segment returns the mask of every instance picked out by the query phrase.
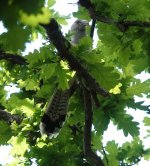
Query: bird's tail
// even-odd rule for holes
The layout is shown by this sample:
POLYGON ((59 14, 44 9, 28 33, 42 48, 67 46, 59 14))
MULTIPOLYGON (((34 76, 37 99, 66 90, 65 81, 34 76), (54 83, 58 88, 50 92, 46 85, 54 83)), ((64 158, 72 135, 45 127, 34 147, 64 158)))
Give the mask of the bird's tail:
POLYGON ((50 135, 50 134, 55 132, 56 130, 61 128, 62 125, 65 120, 67 112, 68 105, 69 101, 69 90, 65 90, 65 91, 57 89, 54 93, 47 107, 46 111, 43 116, 41 120, 40 127, 41 134, 45 134, 50 135))

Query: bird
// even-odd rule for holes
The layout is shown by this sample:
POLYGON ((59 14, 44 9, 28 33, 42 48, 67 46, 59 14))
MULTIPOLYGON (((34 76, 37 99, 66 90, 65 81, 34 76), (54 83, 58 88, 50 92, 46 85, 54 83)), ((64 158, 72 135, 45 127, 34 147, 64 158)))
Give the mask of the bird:
MULTIPOLYGON (((45 112, 41 119, 40 125, 39 126, 41 135, 47 134, 50 138, 52 134, 58 133, 58 132, 61 128, 66 118, 68 106, 69 104, 69 99, 71 95, 72 91, 72 87, 73 87, 76 81, 76 74, 69 82, 69 89, 64 90, 58 89, 56 89, 51 98, 48 104, 45 112)), ((72 45, 76 45, 79 43, 80 39, 86 36, 86 26, 90 25, 89 24, 88 21, 79 19, 78 19, 72 24, 71 29, 72 35, 71 39, 71 43, 72 45)))
POLYGON ((80 39, 86 36, 86 26, 90 25, 89 24, 89 22, 85 20, 78 19, 72 24, 71 29, 71 33, 72 31, 73 35, 71 39, 71 44, 73 45, 77 45, 79 43, 80 39))

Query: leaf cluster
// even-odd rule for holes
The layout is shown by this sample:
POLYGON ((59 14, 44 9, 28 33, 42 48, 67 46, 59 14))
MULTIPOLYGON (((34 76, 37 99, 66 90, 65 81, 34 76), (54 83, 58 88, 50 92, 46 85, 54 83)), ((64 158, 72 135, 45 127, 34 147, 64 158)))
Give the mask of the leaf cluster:
MULTIPOLYGON (((64 90, 68 89, 68 81, 72 78, 74 74, 65 60, 60 58, 59 54, 52 43, 48 42, 46 31, 39 24, 48 23, 52 17, 58 20, 59 23, 66 24, 68 20, 68 16, 61 16, 52 8, 55 2, 51 0, 47 1, 47 8, 44 0, 37 1, 10 0, 11 1, 0 0, 0 18, 6 30, 0 36, 0 109, 6 110, 12 114, 16 114, 23 117, 22 123, 18 124, 14 122, 10 124, 0 120, 0 144, 4 145, 12 144, 12 149, 11 153, 14 157, 13 165, 31 165, 35 163, 42 166, 48 165, 53 166, 78 166, 82 165, 89 166, 91 165, 85 158, 83 151, 84 115, 83 96, 82 89, 79 85, 76 92, 70 99, 66 120, 57 137, 55 135, 50 139, 46 137, 41 137, 39 131, 39 124, 48 102, 56 88, 64 90), (23 54, 28 42, 34 41, 34 36, 41 35, 46 41, 41 47, 25 55, 23 54), (25 64, 15 64, 1 57, 1 52, 22 56, 24 60, 25 64), (14 91, 13 86, 17 87, 18 91, 14 91), (6 89, 9 87, 11 94, 6 89)), ((143 97, 143 95, 149 98, 150 80, 148 78, 144 81, 139 80, 136 76, 141 73, 149 73, 150 69, 150 28, 136 27, 129 27, 126 31, 122 31, 114 25, 110 25, 103 22, 98 21, 96 26, 98 38, 97 45, 93 48, 93 42, 90 37, 86 37, 81 40, 78 46, 74 46, 70 48, 70 52, 77 58, 84 68, 89 72, 102 88, 104 88, 112 94, 108 98, 98 95, 100 107, 93 106, 93 115, 92 150, 99 153, 106 165, 117 166, 123 166, 137 164, 143 156, 147 160, 150 156, 150 150, 144 146, 142 141, 138 138, 140 134, 139 125, 130 114, 127 114, 126 109, 131 108, 135 109, 137 114, 139 109, 146 113, 148 108, 144 105, 144 101, 139 102, 135 100, 135 96, 143 97), (105 131, 107 131, 110 122, 117 126, 117 130, 122 130, 125 136, 132 135, 132 142, 127 142, 120 146, 113 140, 108 142, 104 148, 102 139, 105 131)), ((98 14, 118 21, 131 20, 145 21, 149 20, 150 1, 147 0, 143 1, 130 1, 126 0, 118 1, 91 0, 98 14)), ((74 17, 90 20, 90 16, 87 9, 79 6, 78 12, 73 13, 74 17)), ((150 125, 149 117, 145 117, 143 122, 146 127, 150 125)))

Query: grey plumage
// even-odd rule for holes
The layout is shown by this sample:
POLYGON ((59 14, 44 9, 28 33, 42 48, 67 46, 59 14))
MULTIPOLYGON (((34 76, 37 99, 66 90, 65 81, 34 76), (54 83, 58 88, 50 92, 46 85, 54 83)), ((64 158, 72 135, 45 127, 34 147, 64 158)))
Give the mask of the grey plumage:
POLYGON ((71 43, 74 45, 79 43, 79 41, 81 38, 86 36, 86 28, 85 27, 90 24, 85 20, 82 20, 78 19, 72 24, 71 28, 71 32, 72 30, 73 35, 71 39, 71 43))
MULTIPOLYGON (((62 125, 65 120, 67 112, 67 107, 68 109, 70 91, 69 89, 65 90, 65 91, 57 89, 54 93, 47 107, 46 111, 43 116, 41 120, 40 127, 40 131, 42 135, 45 134, 49 135, 49 136, 56 131, 56 128, 61 128, 62 125)), ((71 40, 71 44, 74 45, 78 44, 81 38, 86 36, 86 28, 85 28, 88 24, 89 23, 85 20, 82 20, 78 19, 72 24, 71 29, 71 30, 73 33, 71 40)), ((70 87, 72 86, 74 81, 71 80, 76 80, 76 76, 75 76, 69 81, 69 85, 70 87)))

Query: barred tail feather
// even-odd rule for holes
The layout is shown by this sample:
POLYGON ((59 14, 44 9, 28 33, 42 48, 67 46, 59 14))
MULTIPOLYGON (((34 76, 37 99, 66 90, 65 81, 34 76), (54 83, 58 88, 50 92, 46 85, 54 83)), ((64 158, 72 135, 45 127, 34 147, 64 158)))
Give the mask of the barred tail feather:
POLYGON ((56 130, 61 128, 63 123, 65 120, 67 112, 67 109, 69 101, 69 90, 64 91, 60 90, 56 90, 56 91, 53 96, 47 107, 46 111, 41 120, 40 127, 40 129, 41 135, 45 134, 50 135, 50 134, 55 132, 56 130))

